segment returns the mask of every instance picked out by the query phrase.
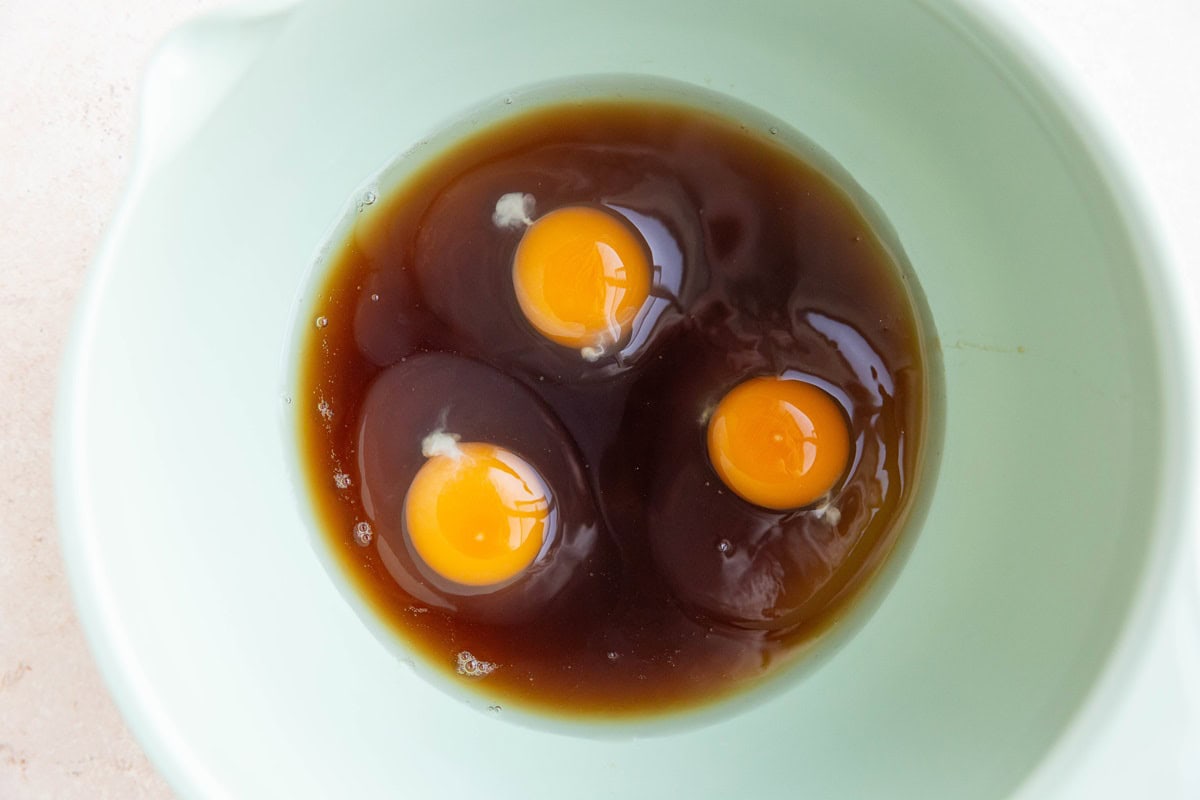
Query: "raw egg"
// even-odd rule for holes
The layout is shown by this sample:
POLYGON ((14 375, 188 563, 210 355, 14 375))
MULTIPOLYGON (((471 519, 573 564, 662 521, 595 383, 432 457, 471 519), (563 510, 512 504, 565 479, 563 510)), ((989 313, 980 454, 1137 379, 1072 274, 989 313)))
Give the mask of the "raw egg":
POLYGON ((439 352, 411 357, 379 374, 367 390, 358 420, 357 456, 361 495, 384 566, 399 586, 422 603, 472 619, 509 622, 534 620, 560 607, 573 590, 604 574, 604 545, 593 498, 582 471, 578 452, 554 416, 536 396, 515 380, 479 362, 439 352))
POLYGON ((619 440, 642 443, 605 466, 605 508, 613 525, 645 537, 654 567, 681 606, 697 620, 749 630, 791 633, 817 618, 857 578, 865 555, 886 546, 892 521, 876 512, 881 503, 896 500, 905 486, 892 478, 905 443, 898 402, 876 383, 864 384, 863 362, 873 357, 870 343, 859 339, 829 342, 836 330, 822 318, 804 318, 785 336, 741 315, 698 314, 701 325, 680 328, 664 345, 662 355, 631 389, 619 440), (811 353, 823 353, 818 375, 800 368, 815 361, 811 353))
POLYGON ((381 271, 369 277, 373 286, 385 286, 378 299, 358 306, 362 340, 371 342, 371 353, 388 353, 387 330, 414 348, 471 352, 506 373, 570 387, 610 380, 654 357, 663 335, 683 318, 685 306, 705 290, 708 268, 701 249, 700 222, 690 188, 658 170, 644 171, 636 161, 609 158, 605 167, 614 177, 613 191, 598 195, 580 179, 580 164, 570 154, 552 146, 531 156, 488 162, 444 186, 425 203, 406 209, 417 235, 411 240, 391 236, 406 226, 389 227, 380 237, 362 237, 363 252, 388 251, 385 258, 402 257, 407 265, 404 271, 381 271), (646 190, 669 199, 672 207, 692 216, 683 228, 639 202, 646 190), (439 326, 437 337, 409 337, 414 319, 432 315, 439 326), (395 314, 388 302, 402 296, 417 313, 395 314), (454 225, 426 224, 433 221, 456 220, 454 225))
POLYGON ((611 350, 629 334, 633 321, 649 297, 652 268, 645 251, 645 246, 635 232, 609 212, 586 206, 568 206, 551 212, 531 223, 523 236, 514 256, 513 279, 517 301, 528 322, 542 335, 558 344, 577 349, 585 359, 593 361, 611 350))
POLYGON ((413 548, 424 564, 448 580, 468 586, 489 586, 509 581, 526 569, 536 558, 553 524, 551 495, 540 477, 526 461, 507 450, 484 443, 458 443, 453 436, 438 431, 426 438, 423 451, 429 458, 417 472, 410 485, 405 502, 405 529, 413 548))
POLYGON ((768 509, 781 510, 806 506, 829 492, 846 470, 850 446, 849 434, 843 411, 829 394, 812 384, 797 380, 772 377, 755 377, 740 384, 723 397, 710 418, 707 431, 708 454, 714 469, 726 485, 745 500, 768 509))

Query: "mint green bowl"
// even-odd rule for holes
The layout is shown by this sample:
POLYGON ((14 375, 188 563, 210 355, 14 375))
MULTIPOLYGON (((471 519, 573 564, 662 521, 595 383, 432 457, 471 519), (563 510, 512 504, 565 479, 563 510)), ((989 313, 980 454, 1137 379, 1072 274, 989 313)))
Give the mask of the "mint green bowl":
POLYGON ((85 628, 116 698, 151 756, 183 795, 304 796, 642 797, 997 798, 1085 759, 1088 731, 1116 701, 1168 578, 1169 556, 1195 513, 1184 487, 1195 478, 1192 422, 1195 366, 1175 268, 1166 262, 1117 159, 1040 57, 996 14, 947 0, 690 3, 611 2, 572 6, 532 2, 440 4, 314 2, 293 9, 234 12, 186 27, 163 48, 147 80, 142 150, 132 187, 83 297, 58 407, 57 470, 64 547, 85 628), (836 159, 885 212, 921 281, 940 340, 946 384, 944 454, 925 524, 889 589, 842 647, 764 702, 704 726, 681 724, 650 737, 587 737, 477 711, 430 684, 376 637, 329 577, 289 478, 290 449, 279 434, 291 326, 313 257, 365 179, 464 111, 522 86, 587 74, 671 78, 725 94, 782 119, 836 159))

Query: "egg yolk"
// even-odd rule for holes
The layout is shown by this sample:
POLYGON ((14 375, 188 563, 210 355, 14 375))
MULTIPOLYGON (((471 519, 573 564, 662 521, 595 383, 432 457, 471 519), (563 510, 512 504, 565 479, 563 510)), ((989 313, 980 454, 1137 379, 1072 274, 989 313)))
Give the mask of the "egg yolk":
POLYGON ((750 503, 773 510, 798 508, 809 504, 829 492, 846 470, 850 452, 850 436, 847 422, 840 406, 829 394, 814 385, 798 380, 769 377, 749 379, 734 388, 719 402, 710 419, 707 437, 709 458, 720 479, 735 493, 750 503))
POLYGON ((525 461, 509 451, 486 443, 457 444, 453 452, 431 456, 419 469, 408 490, 404 508, 406 530, 414 550, 429 568, 450 581, 466 586, 486 586, 501 583, 518 575, 532 563, 542 548, 551 521, 552 505, 549 491, 536 471, 525 461))
POLYGON ((535 220, 523 235, 514 258, 513 279, 517 300, 524 315, 537 331, 554 342, 583 351, 585 357, 598 356, 627 335, 637 314, 648 298, 652 280, 652 268, 642 239, 625 223, 610 213, 592 207, 576 206, 557 209, 535 220))

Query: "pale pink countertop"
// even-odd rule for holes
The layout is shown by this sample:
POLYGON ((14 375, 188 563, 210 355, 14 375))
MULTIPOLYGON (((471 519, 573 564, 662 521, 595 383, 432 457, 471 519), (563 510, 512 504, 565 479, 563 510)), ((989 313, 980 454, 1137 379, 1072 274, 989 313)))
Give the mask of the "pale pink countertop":
MULTIPOLYGON (((163 34, 185 20, 230 0, 0 0, 0 327, 0 679, 0 798, 160 798, 171 794, 126 729, 93 664, 72 605, 55 531, 51 455, 53 405, 59 362, 79 285, 115 207, 131 161, 139 80, 150 52, 163 34)), ((1135 158, 1184 263, 1200 263, 1200 193, 1200 158, 1196 156, 1200 130, 1195 81, 1200 63, 1194 44, 1200 20, 1198 0, 1010 0, 1090 83, 1094 101, 1135 158)))
POLYGON ((96 670, 77 621, 65 577, 55 529, 51 472, 51 431, 57 370, 74 303, 83 276, 116 205, 131 160, 140 77, 150 52, 165 33, 189 17, 224 4, 221 0, 0 0, 0 329, 0 624, 0 798, 162 798, 172 794, 127 730, 96 670))

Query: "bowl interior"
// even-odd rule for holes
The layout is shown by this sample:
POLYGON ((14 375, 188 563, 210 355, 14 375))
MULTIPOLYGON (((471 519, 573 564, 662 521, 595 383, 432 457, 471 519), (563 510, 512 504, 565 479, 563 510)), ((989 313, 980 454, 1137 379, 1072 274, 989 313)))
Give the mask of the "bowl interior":
POLYGON ((505 790, 525 796, 598 796, 617 784, 640 794, 716 796, 785 788, 823 797, 996 797, 1009 793, 1047 751, 1091 687, 1123 623, 1152 541, 1164 428, 1163 381, 1144 276, 1119 204, 1064 113, 1053 107, 1027 67, 963 12, 934 3, 827 0, 790 4, 613 2, 562 10, 517 0, 506 4, 314 3, 303 8, 203 127, 146 181, 112 247, 87 309, 74 374, 68 499, 80 541, 72 553, 86 621, 122 705, 160 763, 179 785, 298 796, 505 790), (365 177, 466 109, 517 87, 576 75, 634 73, 682 81, 728 94, 783 120, 828 152, 882 208, 920 279, 940 337, 947 397, 941 473, 924 529, 884 602, 843 649, 771 701, 720 724, 643 740, 593 740, 527 729, 447 699, 380 646, 332 584, 309 542, 278 434, 295 296, 321 242, 365 177))

